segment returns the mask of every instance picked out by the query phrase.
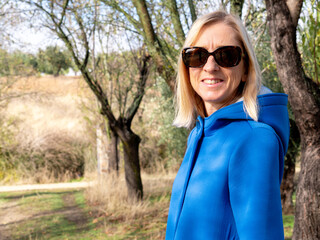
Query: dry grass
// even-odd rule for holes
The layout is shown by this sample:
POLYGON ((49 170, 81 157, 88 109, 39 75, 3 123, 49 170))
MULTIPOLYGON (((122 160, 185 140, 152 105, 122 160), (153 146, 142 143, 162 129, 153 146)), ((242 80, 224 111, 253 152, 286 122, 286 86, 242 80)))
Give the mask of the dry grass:
POLYGON ((85 115, 82 110, 82 104, 83 94, 87 92, 83 86, 83 83, 79 77, 62 77, 58 78, 48 77, 44 77, 38 78, 33 77, 18 79, 11 87, 9 92, 20 96, 10 100, 2 114, 13 122, 10 127, 15 136, 14 147, 14 153, 12 154, 13 162, 18 162, 17 171, 11 176, 7 176, 4 182, 8 184, 18 181, 26 183, 39 182, 49 182, 69 180, 75 177, 80 166, 86 156, 92 157, 92 154, 88 154, 84 152, 85 148, 89 150, 92 139, 89 138, 87 123, 84 119, 85 115), (39 161, 45 162, 40 164, 39 161))
POLYGON ((107 211, 113 212, 118 211, 119 214, 126 213, 130 210, 131 214, 126 216, 130 219, 135 217, 141 213, 143 214, 143 210, 150 207, 150 198, 159 198, 166 197, 171 191, 171 187, 175 174, 171 173, 150 174, 144 173, 142 174, 142 178, 144 190, 144 200, 140 202, 132 202, 127 198, 125 178, 122 172, 119 176, 108 174, 100 175, 96 181, 96 184, 86 190, 87 194, 86 193, 88 202, 92 205, 96 205, 107 211))
POLYGON ((11 91, 19 93, 41 93, 57 95, 64 96, 69 95, 76 96, 80 96, 84 94, 88 95, 90 92, 82 79, 82 77, 78 76, 74 77, 64 76, 55 77, 51 76, 46 76, 38 77, 32 76, 34 77, 24 77, 14 82, 14 83, 10 89, 11 91))
POLYGON ((107 235, 111 237, 118 236, 114 239, 164 239, 168 211, 172 184, 175 174, 165 173, 151 175, 144 173, 142 175, 144 190, 144 199, 140 202, 133 202, 127 199, 126 188, 123 173, 118 176, 105 175, 98 180, 96 184, 86 190, 85 195, 89 204, 95 208, 98 212, 94 221, 99 222, 107 235))

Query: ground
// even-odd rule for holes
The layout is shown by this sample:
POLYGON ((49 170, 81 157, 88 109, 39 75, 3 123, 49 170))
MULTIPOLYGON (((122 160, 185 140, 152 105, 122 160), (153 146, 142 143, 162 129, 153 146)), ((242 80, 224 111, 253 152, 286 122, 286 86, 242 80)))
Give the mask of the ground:
MULTIPOLYGON (((119 186, 114 189, 114 192, 105 192, 107 183, 105 180, 100 184, 95 184, 72 183, 71 186, 78 185, 84 188, 71 189, 44 189, 43 185, 29 186, 11 186, 9 192, 5 192, 9 187, 0 187, 0 240, 19 240, 43 239, 58 240, 92 240, 108 239, 117 240, 163 240, 165 236, 166 223, 170 196, 170 191, 173 179, 171 178, 155 178, 154 176, 144 177, 145 194, 144 201, 130 203, 126 199, 121 197, 121 193, 125 187, 125 181, 120 181, 119 186), (98 198, 105 198, 105 202, 99 203, 98 198), (19 191, 14 193, 14 188, 19 191), (84 189, 85 185, 90 185, 84 189)), ((46 184, 45 186, 57 186, 52 184, 46 184)), ((67 187, 70 183, 64 183, 63 185, 67 187)), ((61 182, 57 185, 62 187, 61 182)))
POLYGON ((72 231, 76 232, 80 232, 87 229, 88 223, 90 217, 86 211, 77 203, 75 194, 80 192, 74 190, 70 191, 60 191, 56 192, 52 195, 48 192, 43 191, 39 192, 23 192, 5 195, 1 195, 0 210, 0 240, 23 239, 45 239, 41 237, 52 230, 52 224, 46 225, 43 221, 52 220, 52 222, 60 223, 64 221, 66 222, 65 226, 72 226, 72 231), (55 199, 54 195, 60 195, 62 200, 59 204, 59 199, 55 199), (36 206, 33 206, 32 201, 37 202, 41 199, 40 204, 36 206), (26 204, 30 206, 30 208, 25 208, 26 204), (52 199, 55 204, 52 204, 52 199))

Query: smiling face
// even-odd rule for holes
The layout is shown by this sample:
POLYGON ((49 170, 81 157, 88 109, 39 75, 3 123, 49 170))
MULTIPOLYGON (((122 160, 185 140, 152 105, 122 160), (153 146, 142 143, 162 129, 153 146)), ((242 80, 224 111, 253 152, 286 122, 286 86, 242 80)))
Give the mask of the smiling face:
MULTIPOLYGON (((218 109, 231 104, 235 102, 239 96, 238 95, 238 90, 240 83, 246 79, 244 63, 243 58, 237 66, 233 67, 222 67, 217 64, 212 56, 210 56, 204 66, 200 68, 189 68, 189 73, 191 85, 194 90, 201 98, 203 100, 207 116, 209 116, 218 109)), ((211 52, 222 46, 237 46, 241 47, 241 44, 238 39, 237 34, 234 29, 224 23, 220 22, 221 23, 215 23, 204 27, 200 33, 193 46, 202 47, 211 52)))

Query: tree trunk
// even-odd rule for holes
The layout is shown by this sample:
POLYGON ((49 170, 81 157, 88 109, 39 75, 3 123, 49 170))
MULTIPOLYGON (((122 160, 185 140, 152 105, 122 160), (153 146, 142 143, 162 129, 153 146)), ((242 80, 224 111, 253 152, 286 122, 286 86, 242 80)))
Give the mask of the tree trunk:
POLYGON ((174 70, 169 61, 165 51, 158 38, 152 24, 151 18, 148 11, 147 4, 145 0, 132 0, 135 7, 144 31, 145 33, 144 40, 148 48, 148 50, 155 62, 157 70, 166 82, 170 88, 173 93, 175 89, 175 74, 174 70))
POLYGON ((106 173, 108 170, 109 166, 110 150, 109 146, 110 146, 108 137, 106 132, 105 127, 103 123, 101 123, 97 125, 96 132, 96 148, 97 158, 98 172, 99 174, 106 173))
POLYGON ((139 145, 141 140, 139 136, 132 132, 131 129, 123 128, 125 129, 120 130, 122 135, 118 135, 121 137, 121 141, 123 145, 124 154, 125 174, 126 183, 128 191, 128 195, 129 199, 134 200, 141 200, 143 197, 143 190, 140 172, 139 151, 139 145))
POLYGON ((185 39, 185 35, 183 29, 180 19, 179 11, 178 10, 176 0, 167 0, 167 3, 170 11, 172 22, 177 38, 177 39, 181 48, 183 44, 185 39))
POLYGON ((292 108, 301 137, 301 169, 297 189, 297 194, 293 240, 301 240, 320 239, 320 183, 319 179, 320 171, 320 115, 319 92, 319 87, 312 80, 307 78, 304 73, 301 62, 300 55, 297 49, 296 38, 296 27, 289 12, 297 13, 296 9, 289 9, 285 0, 266 0, 266 5, 268 17, 268 24, 271 37, 271 46, 276 61, 277 71, 285 92, 289 95, 289 101, 292 108))
POLYGON ((320 182, 319 180, 320 168, 319 164, 320 160, 320 143, 317 144, 313 144, 309 146, 303 146, 301 160, 301 171, 299 176, 299 180, 297 190, 297 194, 295 216, 295 222, 293 234, 293 240, 301 240, 320 239, 320 182))
POLYGON ((108 171, 111 172, 116 172, 117 175, 119 172, 119 159, 118 146, 118 142, 119 140, 118 135, 113 131, 109 131, 111 132, 110 137, 111 135, 110 153, 109 160, 109 166, 108 171))
POLYGON ((103 121, 99 124, 98 124, 96 133, 97 135, 97 152, 98 168, 98 172, 101 173, 114 173, 118 174, 119 166, 118 142, 118 136, 114 131, 110 131, 110 136, 108 135, 106 127, 104 123, 104 121, 103 121))
POLYGON ((58 67, 58 68, 54 73, 54 77, 58 77, 60 74, 60 70, 61 72, 62 67, 58 67))
POLYGON ((194 4, 193 0, 188 0, 188 5, 190 10, 192 21, 193 22, 195 22, 197 18, 197 17, 194 4))

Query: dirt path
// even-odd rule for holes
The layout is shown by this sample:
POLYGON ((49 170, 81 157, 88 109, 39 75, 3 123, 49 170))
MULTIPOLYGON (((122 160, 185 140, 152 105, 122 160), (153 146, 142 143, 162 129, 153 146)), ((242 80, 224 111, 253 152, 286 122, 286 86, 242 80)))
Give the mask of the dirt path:
POLYGON ((23 191, 42 190, 50 190, 69 189, 75 189, 86 188, 93 185, 95 183, 93 182, 73 182, 71 183, 64 183, 44 184, 38 184, 26 185, 6 186, 0 186, 0 193, 3 192, 19 192, 23 191))
POLYGON ((88 218, 87 214, 84 213, 82 209, 79 208, 75 201, 75 197, 74 194, 70 193, 63 196, 64 205, 65 205, 63 214, 64 214, 66 219, 70 222, 74 223, 77 227, 77 231, 81 231, 86 229, 88 220, 88 218))
MULTIPOLYGON (((0 197, 0 240, 25 239, 29 239, 31 235, 41 236, 41 232, 37 232, 37 226, 34 226, 34 231, 28 232, 23 232, 17 235, 16 230, 22 226, 29 225, 30 221, 34 221, 38 220, 40 225, 42 224, 41 221, 47 217, 63 216, 63 218, 76 227, 75 231, 82 231, 87 228, 88 220, 88 216, 86 212, 76 203, 75 198, 75 191, 70 191, 68 192, 57 192, 61 198, 63 203, 63 207, 53 210, 49 208, 43 209, 32 208, 26 209, 26 207, 21 200, 35 194, 34 193, 28 194, 10 195, 7 197, 2 198, 2 203, 0 197)), ((40 193, 39 195, 43 194, 44 195, 49 193, 47 192, 45 193, 40 193)))
POLYGON ((15 222, 19 222, 24 220, 28 218, 30 216, 27 216, 20 211, 19 210, 19 206, 16 200, 5 204, 1 205, 0 210, 0 239, 3 240, 9 240, 10 238, 10 234, 12 226, 15 222))

